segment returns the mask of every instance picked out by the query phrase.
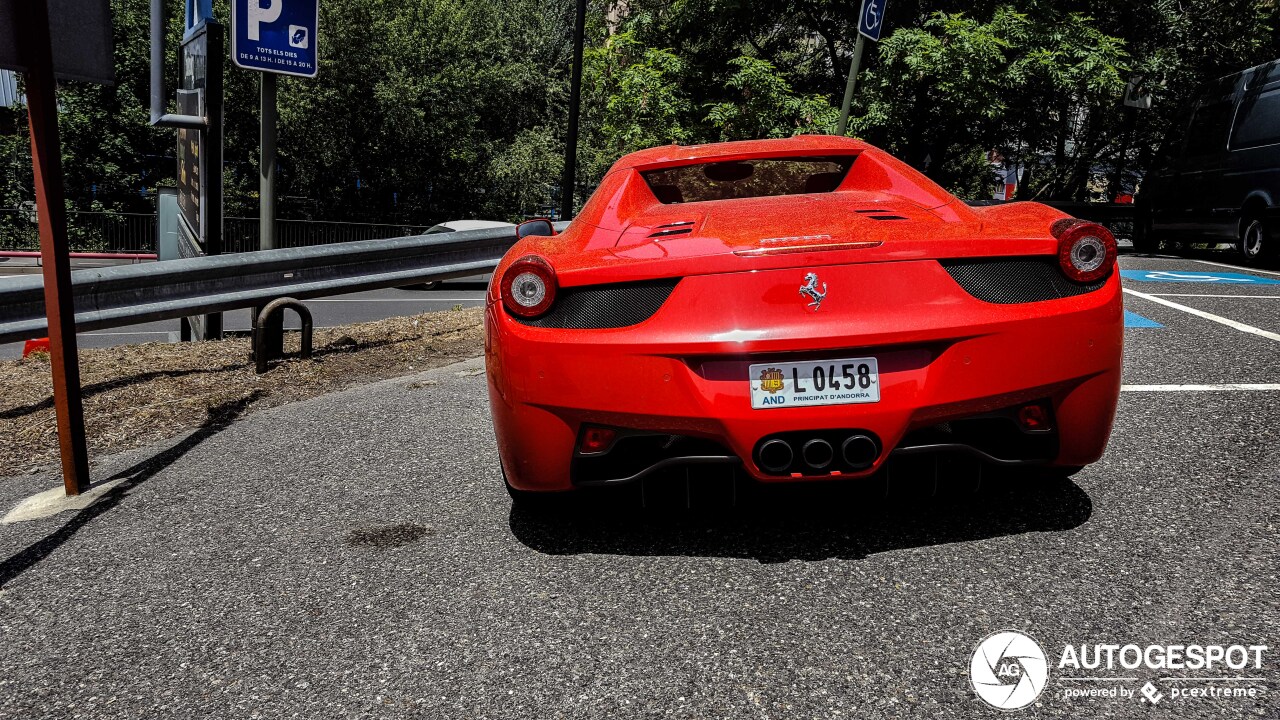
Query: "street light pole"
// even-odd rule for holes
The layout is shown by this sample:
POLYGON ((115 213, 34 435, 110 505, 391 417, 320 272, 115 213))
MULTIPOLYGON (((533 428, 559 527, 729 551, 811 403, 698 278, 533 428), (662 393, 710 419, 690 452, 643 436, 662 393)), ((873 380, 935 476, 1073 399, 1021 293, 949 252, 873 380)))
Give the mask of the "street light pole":
POLYGON ((570 219, 574 213, 574 195, 576 180, 576 160, 579 130, 582 72, 586 10, 587 0, 577 0, 576 17, 574 31, 574 49, 570 92, 569 121, 566 139, 565 157, 561 187, 561 197, 560 220, 570 219))

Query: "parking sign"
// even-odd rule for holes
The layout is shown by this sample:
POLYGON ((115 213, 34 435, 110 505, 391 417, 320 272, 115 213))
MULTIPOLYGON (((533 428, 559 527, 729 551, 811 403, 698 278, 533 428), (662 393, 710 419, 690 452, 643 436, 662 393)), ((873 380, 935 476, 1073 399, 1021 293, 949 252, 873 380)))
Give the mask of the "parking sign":
POLYGON ((879 41, 883 30, 884 18, 888 0, 864 0, 859 17, 859 33, 873 41, 879 41))
POLYGON ((316 35, 318 28, 318 0, 232 0, 232 58, 235 65, 246 69, 313 78, 317 73, 316 35))

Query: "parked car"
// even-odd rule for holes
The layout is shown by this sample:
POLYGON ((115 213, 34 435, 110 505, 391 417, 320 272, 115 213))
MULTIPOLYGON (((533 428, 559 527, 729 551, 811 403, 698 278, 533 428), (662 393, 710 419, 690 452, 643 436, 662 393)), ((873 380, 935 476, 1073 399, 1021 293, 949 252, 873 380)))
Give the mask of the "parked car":
MULTIPOLYGON (((431 227, 423 234, 429 235, 462 231, 508 227, 514 227, 514 224, 506 222, 482 220, 457 220, 438 224, 431 227)), ((439 288, 443 281, 433 281, 405 287, 404 289, 434 290, 439 288)), ((470 276, 455 279, 460 282, 489 282, 491 274, 484 275, 470 276)))
POLYGON ((1162 167, 1148 175, 1137 198, 1137 221, 1135 225, 1135 249, 1146 252, 1157 250, 1161 241, 1176 243, 1235 243, 1245 263, 1252 264, 1280 257, 1280 238, 1274 218, 1280 203, 1280 59, 1218 80, 1202 93, 1183 132, 1168 142, 1162 167))
POLYGON ((721 463, 763 483, 865 478, 908 456, 941 454, 979 472, 981 463, 1065 475, 1099 458, 1108 440, 1120 389, 1123 318, 1115 239, 1104 227, 1030 201, 973 209, 891 155, 850 137, 804 136, 785 139, 657 148, 628 155, 615 163, 576 219, 558 236, 547 220, 524 222, 489 287, 485 319, 489 395, 500 460, 508 489, 518 502, 541 504, 580 487, 631 483, 656 474, 685 477, 686 469, 721 463))

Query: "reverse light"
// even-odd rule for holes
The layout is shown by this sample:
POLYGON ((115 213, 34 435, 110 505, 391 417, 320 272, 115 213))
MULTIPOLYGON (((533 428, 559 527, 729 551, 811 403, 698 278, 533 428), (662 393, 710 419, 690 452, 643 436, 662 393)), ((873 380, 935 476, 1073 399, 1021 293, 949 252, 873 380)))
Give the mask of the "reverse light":
POLYGON ((503 302, 508 311, 517 316, 528 319, 536 318, 546 313, 554 302, 558 287, 554 270, 546 260, 536 255, 528 255, 514 262, 503 274, 500 289, 503 302))
POLYGON ((611 447, 617 435, 617 431, 611 428, 595 427, 588 427, 583 431, 579 445, 580 454, 586 455, 603 453, 611 447))
POLYGON ((1063 273, 1071 280, 1081 283, 1091 283, 1106 277, 1114 264, 1118 253, 1115 239, 1111 232, 1099 224, 1078 220, 1059 220, 1050 228, 1059 241, 1058 259, 1063 273))

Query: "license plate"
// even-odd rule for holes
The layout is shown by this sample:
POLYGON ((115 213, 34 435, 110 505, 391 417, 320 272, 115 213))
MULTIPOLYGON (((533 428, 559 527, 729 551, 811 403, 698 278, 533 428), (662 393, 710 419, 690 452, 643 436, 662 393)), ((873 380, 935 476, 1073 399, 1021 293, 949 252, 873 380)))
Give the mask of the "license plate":
POLYGON ((752 409, 760 409, 874 403, 880 401, 878 367, 876 358, 855 358, 802 362, 756 364, 750 365, 749 374, 752 409))

